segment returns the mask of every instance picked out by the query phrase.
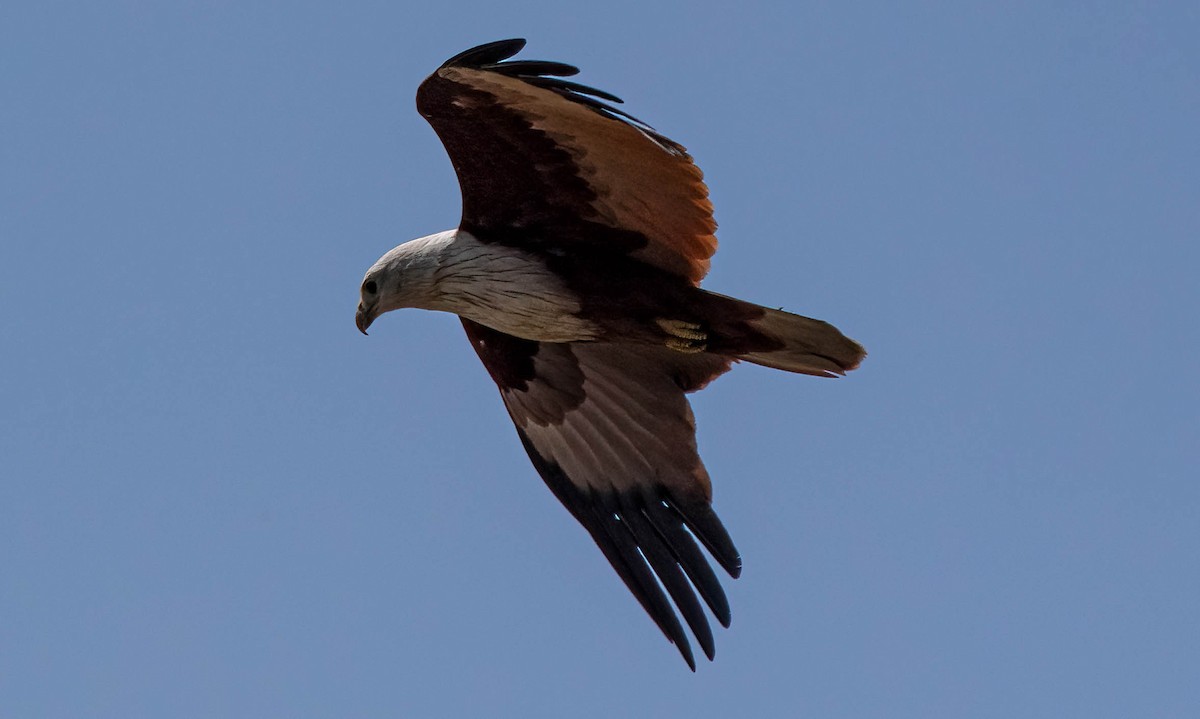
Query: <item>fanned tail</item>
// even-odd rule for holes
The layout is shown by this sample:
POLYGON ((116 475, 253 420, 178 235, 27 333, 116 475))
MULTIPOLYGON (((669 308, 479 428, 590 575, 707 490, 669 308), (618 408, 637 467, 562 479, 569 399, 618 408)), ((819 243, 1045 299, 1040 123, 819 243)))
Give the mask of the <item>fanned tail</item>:
POLYGON ((783 343, 782 348, 742 354, 739 358, 752 363, 787 371, 826 377, 842 375, 858 367, 866 354, 862 346, 845 336, 834 326, 826 322, 764 307, 766 313, 762 319, 750 323, 756 330, 783 343))
POLYGON ((858 367, 866 355, 865 349, 829 323, 702 290, 709 300, 709 322, 716 336, 709 350, 759 365, 791 372, 827 377, 840 376, 858 367))

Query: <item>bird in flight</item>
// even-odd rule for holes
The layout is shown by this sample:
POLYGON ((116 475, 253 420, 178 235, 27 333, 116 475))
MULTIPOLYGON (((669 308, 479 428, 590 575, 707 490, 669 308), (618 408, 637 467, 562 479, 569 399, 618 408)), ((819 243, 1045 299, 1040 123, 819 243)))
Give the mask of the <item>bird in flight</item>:
POLYGON ((734 579, 742 568, 739 554, 713 508, 710 478, 697 452, 694 418, 685 394, 701 389, 737 361, 822 377, 838 376, 860 365, 865 350, 830 324, 700 289, 717 245, 712 209, 700 171, 684 148, 615 106, 617 96, 564 79, 579 72, 560 62, 510 59, 526 45, 520 38, 479 45, 447 60, 418 87, 417 108, 445 145, 461 186, 463 211, 458 228, 413 240, 388 251, 366 272, 355 320, 363 334, 382 313, 402 308, 446 311, 460 316, 468 338, 495 383, 533 465, 554 494, 587 531, 640 604, 695 671, 695 659, 680 614, 710 661, 714 655, 714 640, 701 600, 721 625, 729 627, 730 609, 723 588, 696 541, 734 579))

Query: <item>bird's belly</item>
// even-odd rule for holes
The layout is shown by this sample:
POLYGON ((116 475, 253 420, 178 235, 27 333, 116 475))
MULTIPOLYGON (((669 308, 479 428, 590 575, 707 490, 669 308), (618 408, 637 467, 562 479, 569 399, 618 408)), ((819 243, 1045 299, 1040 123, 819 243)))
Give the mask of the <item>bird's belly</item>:
POLYGON ((464 296, 455 313, 496 330, 525 339, 548 342, 571 342, 597 339, 601 333, 598 325, 579 316, 577 303, 564 302, 562 298, 539 293, 529 293, 511 289, 489 291, 485 288, 479 288, 469 296, 464 296))
POLYGON ((484 245, 460 241, 461 252, 452 266, 444 267, 438 282, 441 306, 434 308, 449 311, 499 331, 526 339, 550 342, 592 341, 601 336, 601 328, 597 323, 580 316, 581 305, 578 296, 566 286, 561 277, 546 267, 540 258, 517 249, 493 244, 484 245))

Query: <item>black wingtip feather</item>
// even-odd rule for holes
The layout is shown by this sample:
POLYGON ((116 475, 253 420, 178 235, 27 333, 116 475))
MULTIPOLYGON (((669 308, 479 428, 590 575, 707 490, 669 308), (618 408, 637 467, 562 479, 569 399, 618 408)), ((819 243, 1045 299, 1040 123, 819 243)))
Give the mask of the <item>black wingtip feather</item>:
POLYGON ((663 592, 639 546, 638 538, 619 514, 619 508, 613 501, 593 495, 591 505, 593 521, 620 559, 620 565, 612 561, 612 554, 593 532, 593 537, 638 600, 667 637, 677 648, 693 672, 697 668, 690 644, 677 616, 663 592))
POLYGON ((735 579, 740 576, 742 565, 740 555, 720 520, 706 501, 697 501, 683 502, 668 498, 667 504, 678 513, 695 536, 702 541, 709 552, 729 575, 735 579))
POLYGON ((545 87, 552 90, 559 89, 568 90, 579 95, 590 96, 620 104, 624 102, 621 98, 605 91, 577 83, 556 78, 522 77, 528 83, 540 87, 545 87))
POLYGON ((697 666, 688 638, 675 610, 679 610, 708 659, 715 657, 715 642, 709 625, 695 593, 699 594, 722 626, 730 625, 730 610, 724 591, 695 540, 702 542, 719 564, 735 578, 740 570, 740 559, 724 527, 703 498, 681 499, 662 487, 634 493, 598 492, 579 488, 567 477, 558 465, 542 456, 518 425, 518 435, 536 469, 557 498, 585 528, 635 598, 672 644, 676 647, 693 672, 697 666))
POLYGON ((523 49, 527 42, 524 38, 514 38, 491 42, 468 49, 446 60, 440 67, 479 67, 499 63, 515 55, 523 49))
POLYGON ((655 497, 647 501, 643 510, 662 540, 675 554, 676 559, 721 625, 728 628, 731 622, 731 612, 727 597, 717 577, 691 534, 685 528, 679 514, 671 509, 662 499, 655 497))
POLYGON ((514 77, 563 76, 572 76, 577 74, 581 71, 576 67, 565 63, 550 61, 521 60, 504 62, 482 66, 482 69, 486 69, 514 77))
POLYGON ((643 513, 643 509, 627 499, 621 502, 621 521, 633 535, 638 547, 689 626, 708 659, 712 660, 715 654, 714 638, 702 608, 676 559, 676 554, 663 540, 663 536, 654 530, 643 513))
POLYGON ((525 48, 526 40, 518 38, 492 42, 469 49, 445 61, 439 68, 454 67, 465 67, 483 70, 518 78, 532 85, 552 91, 569 100, 583 105, 600 114, 633 126, 665 150, 676 155, 686 155, 685 149, 679 144, 659 133, 651 126, 628 113, 611 106, 602 100, 620 104, 624 101, 610 93, 558 78, 577 74, 579 69, 569 64, 551 61, 524 60, 504 62, 525 48))

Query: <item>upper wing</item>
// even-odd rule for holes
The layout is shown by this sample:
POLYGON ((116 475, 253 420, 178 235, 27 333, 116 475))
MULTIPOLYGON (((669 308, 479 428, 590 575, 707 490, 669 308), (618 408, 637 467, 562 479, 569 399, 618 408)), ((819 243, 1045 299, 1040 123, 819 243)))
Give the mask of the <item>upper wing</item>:
POLYGON ((441 138, 457 173, 463 196, 462 227, 483 240, 542 245, 548 249, 587 245, 600 251, 621 252, 697 283, 705 275, 717 245, 712 209, 701 173, 683 147, 603 101, 622 102, 610 94, 555 77, 577 74, 577 68, 560 63, 537 61, 504 61, 524 47, 525 40, 504 40, 473 48, 447 61, 419 87, 416 106, 441 138))
POLYGON ((700 540, 718 563, 733 577, 740 575, 741 559, 711 505, 711 483, 696 450, 693 415, 684 393, 696 390, 729 368, 730 360, 707 354, 683 354, 666 348, 595 343, 567 344, 541 343, 516 338, 464 319, 467 335, 498 387, 530 458, 548 486, 589 533, 634 595, 694 670, 695 665, 688 639, 662 588, 666 589, 710 660, 714 654, 713 636, 693 589, 693 585, 722 625, 729 626, 730 614, 724 591, 692 537, 700 540))

